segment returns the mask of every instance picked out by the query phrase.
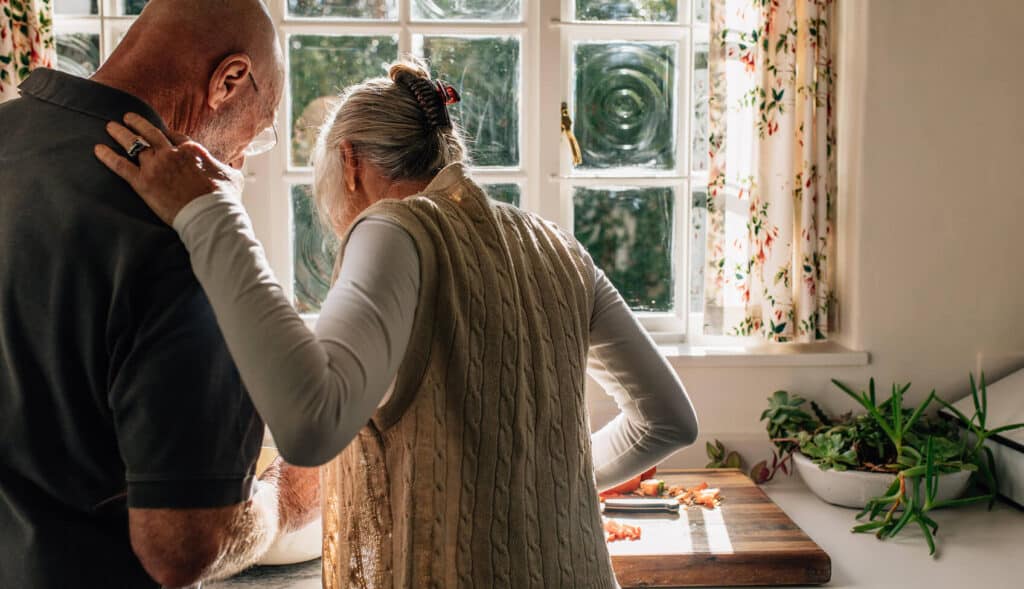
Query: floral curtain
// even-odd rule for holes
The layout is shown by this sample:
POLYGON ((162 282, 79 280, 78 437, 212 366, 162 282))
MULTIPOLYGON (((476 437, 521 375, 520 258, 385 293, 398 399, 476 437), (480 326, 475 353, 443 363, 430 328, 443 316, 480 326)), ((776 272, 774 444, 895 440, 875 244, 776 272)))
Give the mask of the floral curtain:
POLYGON ((53 32, 53 19, 52 0, 0 0, 0 102, 13 98, 18 96, 17 86, 37 67, 52 67, 55 61, 55 38, 53 32))
POLYGON ((830 40, 836 0, 712 0, 709 75, 710 161, 707 212, 708 242, 704 297, 705 332, 710 335, 757 335, 774 342, 825 340, 834 306, 835 135, 833 45, 830 40))

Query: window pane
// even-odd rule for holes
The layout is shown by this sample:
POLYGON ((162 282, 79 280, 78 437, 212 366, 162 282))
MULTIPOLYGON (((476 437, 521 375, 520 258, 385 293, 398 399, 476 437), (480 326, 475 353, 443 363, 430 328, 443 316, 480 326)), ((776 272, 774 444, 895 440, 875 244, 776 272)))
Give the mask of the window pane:
POLYGON ((488 196, 494 200, 520 207, 521 191, 519 184, 508 184, 487 184, 483 186, 488 196))
POLYGON ((678 20, 678 13, 677 0, 576 0, 576 19, 587 21, 595 20, 606 21, 644 21, 673 22, 678 20))
POLYGON ((575 235, 590 253, 598 267, 604 271, 632 309, 640 311, 670 311, 673 307, 673 269, 672 265, 673 213, 673 188, 612 188, 606 189, 576 188, 574 194, 574 219, 575 235))
POLYGON ((689 292, 690 300, 690 312, 702 312, 704 307, 704 285, 706 254, 707 225, 707 208, 708 198, 706 186, 695 186, 692 191, 690 258, 689 292))
POLYGON ((499 21, 521 21, 521 10, 522 0, 413 0, 412 5, 414 19, 453 19, 499 21))
POLYGON ((128 15, 137 15, 141 13, 148 1, 149 0, 123 0, 122 9, 123 7, 123 14, 128 15))
POLYGON ((667 170, 674 169, 676 139, 674 109, 676 43, 631 43, 627 42, 595 43, 586 42, 575 45, 575 129, 583 154, 582 168, 600 169, 627 167, 667 170))
POLYGON ((316 212, 310 187, 305 185, 292 186, 293 254, 295 305, 299 312, 306 313, 318 311, 328 291, 338 246, 337 240, 331 233, 326 237, 316 212))
POLYGON ((98 0, 54 0, 54 13, 64 15, 93 15, 98 14, 98 0))
POLYGON ((341 91, 346 87, 370 78, 386 76, 385 65, 398 57, 397 36, 340 36, 294 35, 288 38, 289 47, 292 137, 291 162, 299 167, 309 165, 309 158, 321 125, 341 91))
POLYGON ((695 171, 707 171, 709 164, 709 78, 708 59, 709 47, 707 43, 697 43, 694 48, 693 97, 692 142, 693 140, 691 168, 695 171))
POLYGON ((60 34, 56 36, 57 50, 57 69, 66 73, 82 77, 90 77, 96 70, 100 64, 99 34, 75 33, 73 34, 60 34))
POLYGON ((457 88, 463 100, 451 108, 451 114, 466 133, 474 166, 517 166, 519 162, 519 67, 520 44, 518 37, 476 37, 418 36, 416 40, 422 56, 429 60, 436 76, 447 81, 457 88))
POLYGON ((288 0, 288 15, 296 17, 322 17, 358 19, 395 20, 398 16, 396 0, 288 0))

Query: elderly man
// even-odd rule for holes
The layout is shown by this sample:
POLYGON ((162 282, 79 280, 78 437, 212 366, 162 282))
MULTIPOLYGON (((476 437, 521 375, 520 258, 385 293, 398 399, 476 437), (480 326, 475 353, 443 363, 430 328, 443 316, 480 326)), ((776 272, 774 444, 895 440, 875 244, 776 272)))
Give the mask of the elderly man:
POLYGON ((320 505, 316 471, 276 462, 258 482, 252 479, 264 427, 241 384, 209 304, 191 272, 188 256, 173 230, 165 226, 126 185, 93 157, 92 145, 109 141, 104 125, 128 112, 140 113, 157 127, 196 138, 219 159, 239 168, 252 138, 272 123, 283 85, 282 59, 271 20, 259 0, 152 0, 112 56, 90 81, 39 69, 21 86, 22 98, 0 105, 0 487, 0 588, 181 586, 235 572, 256 560, 278 537, 315 519, 320 505))

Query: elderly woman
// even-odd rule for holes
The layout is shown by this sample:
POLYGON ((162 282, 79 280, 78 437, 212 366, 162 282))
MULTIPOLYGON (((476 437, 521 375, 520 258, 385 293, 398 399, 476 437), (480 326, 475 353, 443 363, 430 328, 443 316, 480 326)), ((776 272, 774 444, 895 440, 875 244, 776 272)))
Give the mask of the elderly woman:
POLYGON ((336 278, 323 306, 315 333, 309 332, 270 270, 239 199, 240 177, 183 136, 169 139, 139 118, 126 118, 133 131, 113 122, 109 131, 127 150, 141 135, 151 146, 140 153, 138 166, 102 147, 96 154, 134 187, 151 208, 181 235, 247 388, 286 460, 298 465, 323 465, 325 580, 328 587, 616 587, 599 515, 598 491, 634 476, 695 440, 698 424, 682 384, 609 281, 574 238, 535 215, 491 201, 467 173, 465 145, 446 108, 458 95, 415 62, 392 65, 389 76, 350 88, 321 132, 315 157, 315 193, 321 215, 343 240, 336 278), (621 414, 591 436, 584 389, 587 369, 616 400, 621 414))

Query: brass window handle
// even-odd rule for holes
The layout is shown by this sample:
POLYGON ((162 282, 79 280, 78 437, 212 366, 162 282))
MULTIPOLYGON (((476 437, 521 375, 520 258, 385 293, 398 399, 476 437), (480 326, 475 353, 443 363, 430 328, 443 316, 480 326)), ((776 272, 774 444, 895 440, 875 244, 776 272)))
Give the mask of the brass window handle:
POLYGON ((571 149, 573 165, 577 166, 581 165, 583 160, 581 150, 578 142, 572 130, 573 122, 568 111, 568 106, 566 102, 561 102, 561 132, 565 135, 571 149))

